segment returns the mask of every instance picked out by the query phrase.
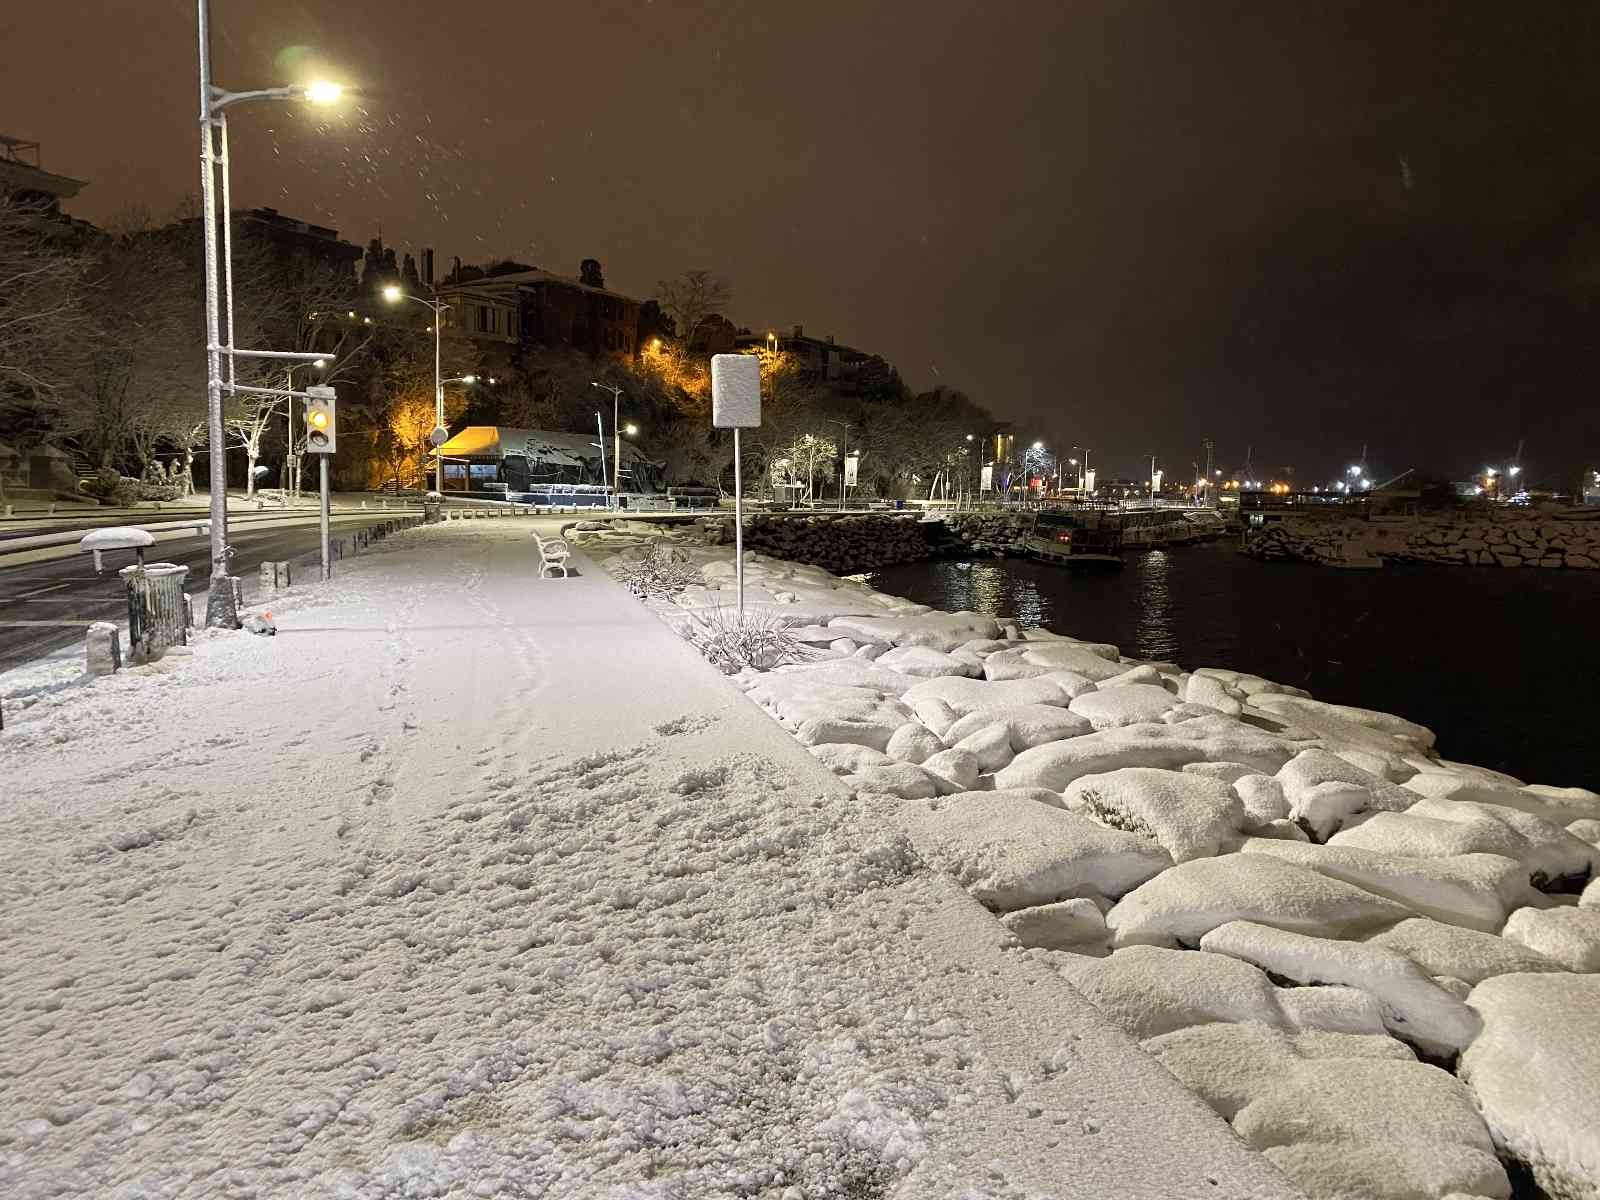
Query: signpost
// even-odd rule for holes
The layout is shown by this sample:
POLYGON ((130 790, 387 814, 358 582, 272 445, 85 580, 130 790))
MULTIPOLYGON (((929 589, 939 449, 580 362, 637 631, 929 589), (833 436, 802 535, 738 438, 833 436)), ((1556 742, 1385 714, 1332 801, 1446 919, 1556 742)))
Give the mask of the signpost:
POLYGON ((329 459, 336 449, 336 391, 332 386, 312 385, 307 387, 304 411, 307 453, 318 454, 320 466, 320 542, 321 578, 327 581, 331 576, 329 459))
POLYGON ((738 609, 742 615, 744 601, 742 529, 742 474, 739 429, 760 427, 760 361, 752 354, 717 354, 712 357, 713 427, 734 430, 734 468, 736 524, 736 569, 738 609))

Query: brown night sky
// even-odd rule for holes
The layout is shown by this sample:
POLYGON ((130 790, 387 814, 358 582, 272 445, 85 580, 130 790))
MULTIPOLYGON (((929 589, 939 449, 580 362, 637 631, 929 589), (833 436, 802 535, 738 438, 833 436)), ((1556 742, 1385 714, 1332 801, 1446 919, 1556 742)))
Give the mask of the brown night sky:
MULTIPOLYGON (((601 258, 609 285, 645 297, 659 277, 702 266, 730 279, 735 321, 755 328, 796 324, 890 358, 914 386, 956 385, 1033 436, 1094 447, 1104 468, 1133 474, 1150 451, 1181 476, 1209 434, 1231 468, 1252 444, 1259 475, 1293 463, 1305 483, 1330 477, 1367 442, 1376 475, 1429 466, 1461 477, 1526 439, 1529 474, 1563 482, 1599 448, 1589 363, 1600 271, 1597 7, 1554 0, 1355 3, 1077 0, 1048 3, 688 3, 454 4, 408 0, 213 2, 218 80, 235 89, 306 78, 314 63, 373 92, 337 117, 263 106, 234 116, 234 200, 334 225, 350 240, 435 247, 441 262, 510 256, 574 275, 581 257, 601 258)), ((1 21, 0 132, 42 140, 45 167, 92 181, 70 211, 95 221, 134 201, 162 211, 197 187, 194 7, 178 0, 8 5, 1 21)))

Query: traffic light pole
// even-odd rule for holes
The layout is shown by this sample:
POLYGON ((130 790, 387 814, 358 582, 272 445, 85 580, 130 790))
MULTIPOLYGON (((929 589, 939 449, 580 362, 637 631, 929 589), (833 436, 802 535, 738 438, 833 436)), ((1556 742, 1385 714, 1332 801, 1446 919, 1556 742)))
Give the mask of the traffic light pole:
POLYGON ((331 578, 330 528, 330 500, 328 455, 319 455, 320 473, 320 539, 321 579, 326 580, 331 578))

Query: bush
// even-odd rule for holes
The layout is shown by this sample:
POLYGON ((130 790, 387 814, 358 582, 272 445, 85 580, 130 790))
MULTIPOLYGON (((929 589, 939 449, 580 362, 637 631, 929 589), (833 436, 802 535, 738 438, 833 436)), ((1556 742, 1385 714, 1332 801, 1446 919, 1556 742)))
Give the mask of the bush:
POLYGON ((718 607, 693 611, 682 635, 724 674, 734 674, 747 667, 763 671, 791 662, 803 661, 808 655, 809 649, 791 634, 792 620, 772 613, 748 610, 741 614, 736 608, 718 607))
POLYGON ((646 559, 618 562, 613 575, 640 599, 650 596, 673 596, 687 588, 702 583, 699 569, 666 544, 658 544, 646 559))

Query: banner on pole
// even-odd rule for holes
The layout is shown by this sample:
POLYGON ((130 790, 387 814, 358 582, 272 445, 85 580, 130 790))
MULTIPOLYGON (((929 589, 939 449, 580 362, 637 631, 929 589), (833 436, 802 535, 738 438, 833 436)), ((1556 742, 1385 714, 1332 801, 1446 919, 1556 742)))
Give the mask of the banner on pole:
POLYGON ((980 491, 987 492, 993 489, 993 465, 985 465, 981 468, 980 485, 980 491))
POLYGON ((760 426, 760 387, 759 360, 752 354, 717 354, 712 356, 713 427, 718 428, 755 428, 760 426))
POLYGON ((853 452, 844 457, 844 482, 847 487, 857 486, 858 478, 859 453, 853 452))
POLYGON ((1085 489, 1090 492, 1095 491, 1096 485, 1096 471, 1092 469, 1085 472, 1085 489))

